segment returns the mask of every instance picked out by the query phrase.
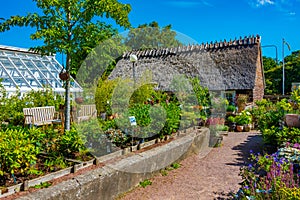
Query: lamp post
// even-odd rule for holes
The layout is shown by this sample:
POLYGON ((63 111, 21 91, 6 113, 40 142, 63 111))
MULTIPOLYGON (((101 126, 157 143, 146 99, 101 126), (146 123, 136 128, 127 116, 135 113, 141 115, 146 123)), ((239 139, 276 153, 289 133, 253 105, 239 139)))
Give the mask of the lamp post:
POLYGON ((282 67, 283 65, 282 74, 282 95, 286 94, 285 93, 285 70, 284 55, 284 44, 285 46, 285 43, 290 51, 290 47, 289 45, 285 40, 283 37, 282 42, 282 67))
POLYGON ((132 62, 133 77, 134 85, 134 90, 135 88, 136 81, 135 72, 135 63, 136 63, 138 59, 136 55, 132 54, 131 56, 130 54, 130 62, 132 62))

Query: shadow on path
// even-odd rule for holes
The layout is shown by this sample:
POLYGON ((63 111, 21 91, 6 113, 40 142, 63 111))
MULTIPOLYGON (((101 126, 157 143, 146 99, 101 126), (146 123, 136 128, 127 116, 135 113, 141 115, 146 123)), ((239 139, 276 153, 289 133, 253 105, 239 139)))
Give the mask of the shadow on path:
MULTIPOLYGON (((264 152, 263 151, 263 140, 261 135, 257 133, 248 136, 247 139, 242 142, 238 145, 231 148, 235 155, 236 155, 236 159, 232 162, 225 164, 227 165, 243 167, 244 166, 248 166, 251 162, 249 159, 251 153, 249 152, 251 151, 255 154, 264 152)), ((218 200, 223 200, 234 199, 235 192, 238 192, 236 191, 232 192, 214 192, 214 193, 217 197, 213 199, 218 200)))
POLYGON ((233 165, 242 167, 243 166, 248 166, 246 165, 250 164, 249 155, 250 157, 250 151, 254 151, 252 152, 256 154, 258 153, 262 153, 263 151, 263 140, 261 135, 257 134, 258 135, 249 135, 245 141, 238 145, 233 147, 232 150, 235 151, 238 157, 235 162, 229 163, 225 163, 228 165, 233 165))

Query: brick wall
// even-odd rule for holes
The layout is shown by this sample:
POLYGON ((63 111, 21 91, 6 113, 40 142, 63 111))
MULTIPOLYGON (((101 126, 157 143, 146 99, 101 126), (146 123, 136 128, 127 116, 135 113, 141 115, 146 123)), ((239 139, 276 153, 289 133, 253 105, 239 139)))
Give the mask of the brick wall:
POLYGON ((256 69, 255 86, 253 90, 253 101, 259 100, 263 99, 264 93, 265 84, 264 79, 264 75, 261 57, 261 48, 258 48, 258 55, 256 64, 257 68, 256 69))

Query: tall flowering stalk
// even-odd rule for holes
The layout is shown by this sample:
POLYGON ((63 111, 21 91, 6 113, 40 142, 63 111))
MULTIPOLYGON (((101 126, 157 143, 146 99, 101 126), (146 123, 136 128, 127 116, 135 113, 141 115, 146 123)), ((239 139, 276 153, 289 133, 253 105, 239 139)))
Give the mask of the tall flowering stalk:
POLYGON ((278 152, 271 155, 255 155, 251 152, 251 159, 255 164, 245 167, 241 168, 240 174, 243 178, 242 187, 238 194, 238 199, 284 199, 289 198, 287 195, 293 195, 292 199, 300 197, 300 180, 298 170, 299 169, 295 170, 293 162, 286 158, 281 156, 278 152))

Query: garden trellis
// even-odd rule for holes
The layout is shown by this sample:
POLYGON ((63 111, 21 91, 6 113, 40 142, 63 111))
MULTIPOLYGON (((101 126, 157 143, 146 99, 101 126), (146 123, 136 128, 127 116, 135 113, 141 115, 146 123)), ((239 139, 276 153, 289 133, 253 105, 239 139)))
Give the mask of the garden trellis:
MULTIPOLYGON (((0 77, 1 83, 9 94, 19 91, 22 93, 20 94, 33 90, 37 90, 45 88, 50 88, 54 92, 63 95, 65 90, 63 81, 59 77, 59 73, 62 71, 63 67, 55 58, 55 56, 43 56, 39 54, 33 52, 27 49, 5 46, 0 45, 0 77)), ((71 85, 71 92, 75 96, 83 91, 80 85, 72 78, 71 85)))

